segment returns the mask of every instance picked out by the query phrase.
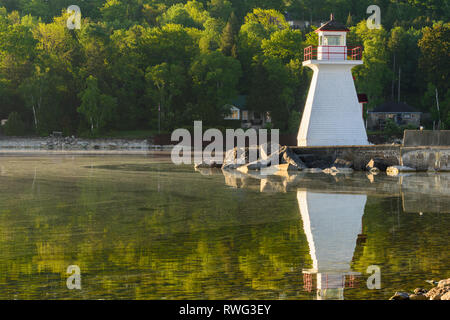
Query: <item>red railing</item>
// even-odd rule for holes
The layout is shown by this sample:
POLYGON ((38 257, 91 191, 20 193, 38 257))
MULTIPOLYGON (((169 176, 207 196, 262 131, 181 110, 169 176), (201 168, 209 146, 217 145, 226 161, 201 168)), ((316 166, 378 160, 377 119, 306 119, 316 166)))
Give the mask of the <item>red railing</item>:
POLYGON ((358 46, 353 47, 341 46, 320 46, 320 52, 319 51, 319 47, 315 46, 310 46, 304 49, 304 61, 312 60, 362 60, 362 47, 358 46), (321 56, 320 59, 318 59, 320 53, 321 56))

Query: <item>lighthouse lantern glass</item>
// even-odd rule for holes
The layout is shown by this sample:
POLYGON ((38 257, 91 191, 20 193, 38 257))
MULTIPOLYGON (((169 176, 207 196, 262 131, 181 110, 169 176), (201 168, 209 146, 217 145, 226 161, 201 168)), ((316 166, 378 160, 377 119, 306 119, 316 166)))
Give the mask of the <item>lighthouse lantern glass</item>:
POLYGON ((341 36, 329 35, 325 37, 325 45, 332 46, 342 46, 343 44, 343 37, 341 36))
POLYGON ((333 31, 319 32, 319 44, 317 54, 317 60, 347 60, 346 35, 346 31, 339 32, 333 31))

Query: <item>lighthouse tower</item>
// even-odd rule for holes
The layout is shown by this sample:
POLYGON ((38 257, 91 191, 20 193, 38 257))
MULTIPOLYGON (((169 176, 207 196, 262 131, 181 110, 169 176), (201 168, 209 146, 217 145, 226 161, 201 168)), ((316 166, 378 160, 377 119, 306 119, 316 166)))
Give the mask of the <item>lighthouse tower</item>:
POLYGON ((361 47, 346 47, 346 36, 349 31, 344 25, 336 21, 331 14, 331 20, 324 24, 317 31, 320 44, 316 47, 312 46, 305 49, 303 66, 311 68, 314 72, 303 114, 297 139, 298 146, 322 146, 367 145, 368 142, 361 111, 351 71, 353 67, 363 64, 361 57, 362 51, 361 47))

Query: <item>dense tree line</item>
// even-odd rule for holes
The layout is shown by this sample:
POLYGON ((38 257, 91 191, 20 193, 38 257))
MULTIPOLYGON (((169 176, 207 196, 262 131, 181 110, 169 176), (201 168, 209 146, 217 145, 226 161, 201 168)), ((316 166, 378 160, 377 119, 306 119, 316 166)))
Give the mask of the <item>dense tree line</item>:
POLYGON ((221 126, 229 104, 239 95, 247 95, 247 107, 252 110, 269 111, 277 128, 290 132, 296 131, 312 74, 301 66, 304 47, 317 44, 313 26, 328 19, 330 12, 350 27, 349 42, 364 47, 364 65, 354 69, 357 90, 368 94, 371 108, 386 100, 401 98, 422 111, 431 113, 434 120, 442 120, 444 126, 450 129, 450 92, 447 80, 449 72, 450 6, 446 0, 313 0, 206 0, 200 1, 152 0, 0 0, 0 119, 12 118, 7 130, 11 135, 25 132, 45 135, 53 131, 62 131, 66 134, 97 134, 114 130, 158 130, 159 116, 163 132, 189 125, 201 118, 206 126, 221 126), (382 29, 369 30, 365 24, 367 6, 378 3, 382 10, 382 29), (66 9, 72 3, 82 8, 81 30, 68 30, 66 9), (308 30, 293 30, 285 20, 286 11, 292 18, 310 22, 308 30), (440 113, 436 106, 436 91, 439 97, 440 113))

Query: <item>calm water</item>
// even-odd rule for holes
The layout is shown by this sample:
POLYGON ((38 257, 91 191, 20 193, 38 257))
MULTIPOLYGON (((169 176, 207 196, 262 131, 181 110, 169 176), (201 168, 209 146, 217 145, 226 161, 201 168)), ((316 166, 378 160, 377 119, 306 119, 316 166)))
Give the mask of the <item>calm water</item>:
POLYGON ((411 290, 419 286, 427 286, 424 280, 450 277, 449 231, 450 227, 450 174, 414 174, 400 177, 370 176, 363 174, 344 175, 306 174, 266 177, 258 175, 250 176, 207 170, 196 172, 189 166, 173 166, 167 158, 144 156, 4 156, 0 157, 0 299, 306 299, 329 298, 362 299, 388 299, 396 290, 411 290), (66 286, 68 265, 78 265, 81 270, 81 290, 68 290, 66 286), (381 272, 381 290, 369 290, 366 285, 367 267, 378 265, 381 272))

